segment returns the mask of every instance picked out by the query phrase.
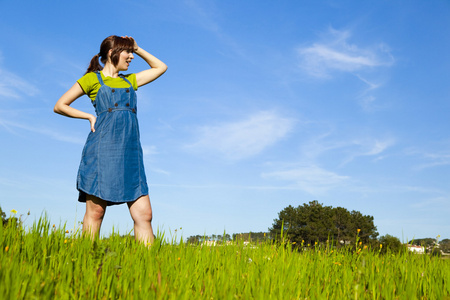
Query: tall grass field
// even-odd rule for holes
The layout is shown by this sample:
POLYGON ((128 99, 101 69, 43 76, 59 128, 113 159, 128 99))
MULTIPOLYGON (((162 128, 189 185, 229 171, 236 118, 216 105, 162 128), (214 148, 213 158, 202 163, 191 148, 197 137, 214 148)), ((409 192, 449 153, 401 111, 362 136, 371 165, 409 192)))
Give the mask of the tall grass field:
POLYGON ((160 234, 151 247, 136 243, 132 237, 122 237, 114 233, 109 238, 92 241, 81 236, 79 232, 70 232, 63 226, 54 226, 44 217, 25 230, 18 226, 0 226, 0 299, 450 299, 450 260, 436 257, 405 252, 381 254, 380 248, 371 249, 357 242, 351 249, 337 249, 330 245, 318 245, 294 250, 292 244, 287 241, 276 243, 248 244, 236 243, 219 246, 190 245, 181 241, 168 241, 160 234))

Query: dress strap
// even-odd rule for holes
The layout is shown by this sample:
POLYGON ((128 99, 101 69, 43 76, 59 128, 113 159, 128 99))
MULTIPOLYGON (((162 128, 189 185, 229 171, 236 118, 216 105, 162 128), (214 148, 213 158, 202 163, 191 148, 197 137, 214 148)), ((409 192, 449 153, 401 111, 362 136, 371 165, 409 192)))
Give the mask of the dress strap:
POLYGON ((124 75, 120 74, 119 75, 120 77, 127 82, 130 86, 130 87, 134 89, 131 83, 130 82, 124 75))
POLYGON ((98 82, 99 80, 100 85, 104 85, 104 83, 101 75, 99 71, 94 72, 97 74, 98 82))

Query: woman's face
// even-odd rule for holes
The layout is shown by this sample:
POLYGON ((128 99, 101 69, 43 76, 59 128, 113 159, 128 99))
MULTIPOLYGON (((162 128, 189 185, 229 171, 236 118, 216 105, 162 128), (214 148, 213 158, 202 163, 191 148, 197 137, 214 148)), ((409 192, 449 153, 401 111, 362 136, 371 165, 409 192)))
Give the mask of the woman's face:
POLYGON ((129 65, 131 61, 134 57, 133 53, 126 50, 125 50, 120 53, 118 64, 117 67, 119 71, 124 71, 128 70, 129 65))

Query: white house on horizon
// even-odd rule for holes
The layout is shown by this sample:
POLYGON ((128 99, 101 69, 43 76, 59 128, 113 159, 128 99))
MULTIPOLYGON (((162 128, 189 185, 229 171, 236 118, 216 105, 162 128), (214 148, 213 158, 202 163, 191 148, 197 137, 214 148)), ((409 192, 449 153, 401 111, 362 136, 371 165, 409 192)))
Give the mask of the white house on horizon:
POLYGON ((425 248, 423 246, 413 245, 409 245, 408 243, 407 247, 409 251, 420 254, 424 254, 425 252, 425 248))

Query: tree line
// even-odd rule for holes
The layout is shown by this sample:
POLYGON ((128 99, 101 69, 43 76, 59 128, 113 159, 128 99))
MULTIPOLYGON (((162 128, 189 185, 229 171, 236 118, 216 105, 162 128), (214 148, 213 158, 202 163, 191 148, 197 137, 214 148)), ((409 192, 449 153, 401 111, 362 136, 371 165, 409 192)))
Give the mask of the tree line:
MULTIPOLYGON (((290 242, 298 248, 323 244, 327 242, 338 247, 353 246, 356 242, 379 249, 383 254, 388 250, 395 252, 403 250, 405 246, 398 238, 388 234, 379 237, 373 216, 368 215, 364 215, 360 212, 354 210, 350 211, 342 207, 337 207, 325 206, 316 200, 294 207, 290 205, 278 213, 278 217, 274 221, 268 232, 259 232, 237 233, 233 234, 231 239, 228 237, 224 239, 222 235, 202 236, 198 235, 189 237, 186 242, 193 243, 202 243, 206 241, 213 241, 217 243, 225 242, 230 240, 239 241, 260 242, 268 240, 276 241, 282 237, 290 242)), ((408 244, 429 246, 437 241, 434 239, 429 238, 427 239, 417 239, 408 244)), ((440 249, 444 252, 450 252, 450 240, 444 239, 439 244, 440 249)))
MULTIPOLYGON (((207 242, 213 242, 217 244, 226 243, 232 241, 254 242, 275 241, 282 237, 297 247, 305 247, 328 242, 336 246, 354 245, 356 241, 375 247, 382 243, 382 253, 389 249, 393 251, 399 251, 405 247, 398 238, 387 234, 380 238, 372 216, 362 214, 358 211, 349 211, 342 207, 325 206, 316 200, 294 207, 290 205, 279 212, 271 227, 265 232, 253 232, 228 234, 196 235, 190 236, 184 241, 193 244, 199 244, 207 242)), ((411 240, 407 244, 423 246, 428 251, 437 249, 445 253, 450 253, 450 239, 444 239, 438 242, 438 238, 424 238, 411 240)), ((7 218, 0 206, 0 214, 3 226, 22 226, 22 220, 14 214, 7 218)))

